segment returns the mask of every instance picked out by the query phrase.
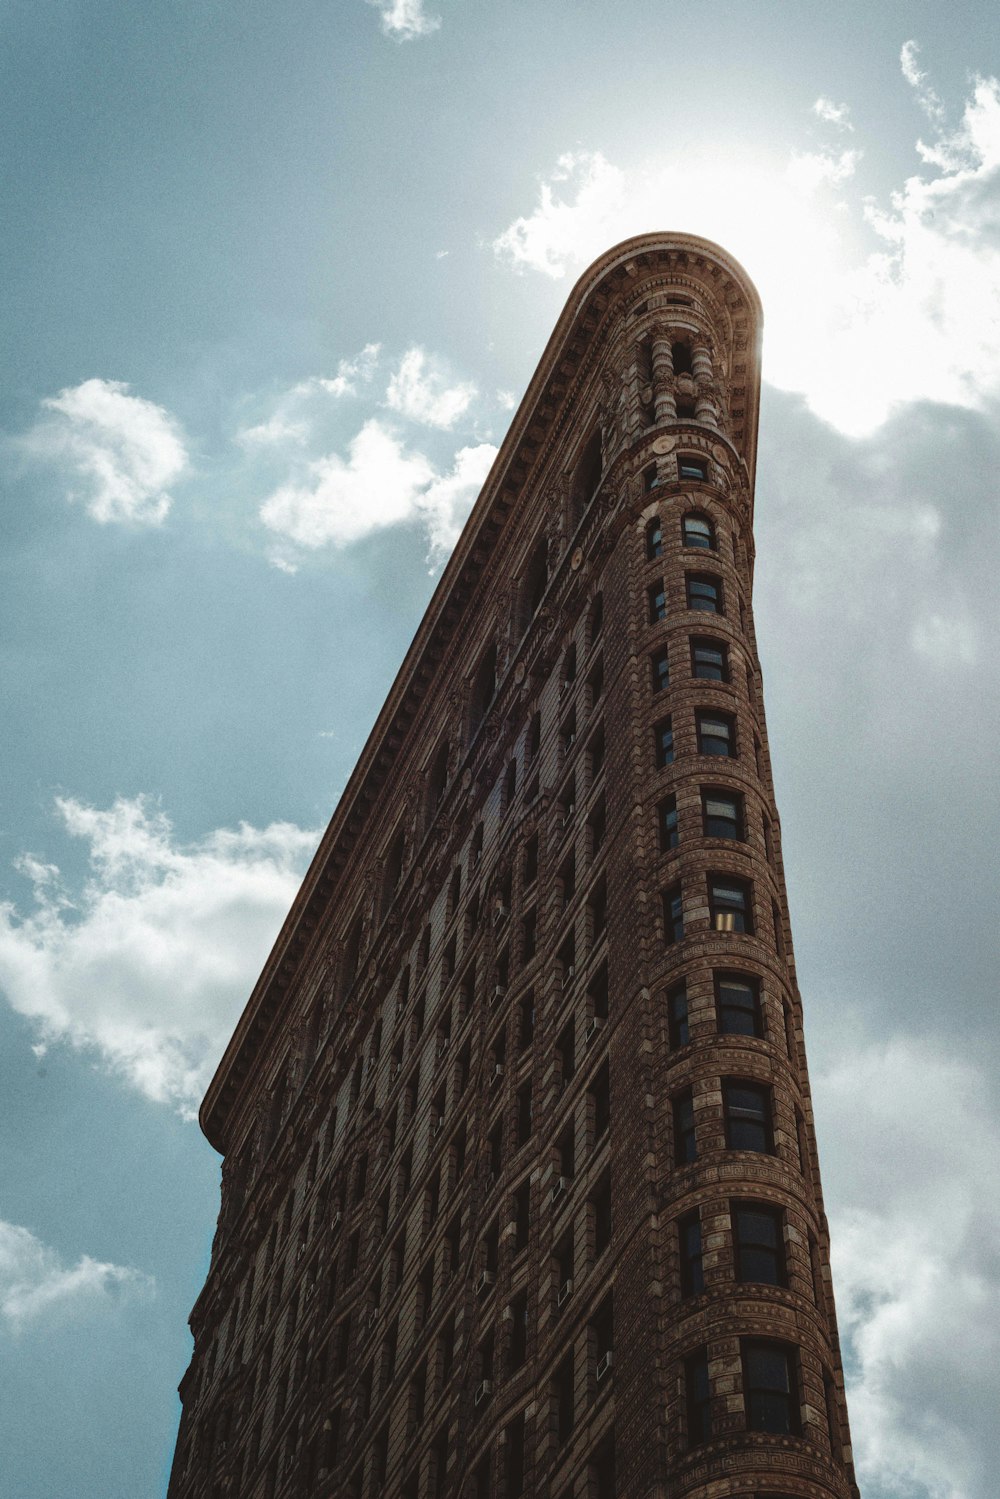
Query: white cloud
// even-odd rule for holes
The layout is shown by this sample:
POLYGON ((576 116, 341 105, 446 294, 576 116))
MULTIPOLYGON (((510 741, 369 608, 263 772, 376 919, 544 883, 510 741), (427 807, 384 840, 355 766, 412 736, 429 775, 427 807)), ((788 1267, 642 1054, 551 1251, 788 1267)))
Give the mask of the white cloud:
POLYGON ((439 561, 450 553, 496 456, 497 448, 487 442, 457 450, 451 473, 439 477, 417 498, 416 505, 426 522, 430 541, 432 559, 439 561))
MULTIPOLYGON (((687 221, 737 255, 755 280, 766 310, 764 377, 783 389, 803 392, 816 413, 853 436, 874 430, 899 403, 928 400, 981 409, 1000 396, 1000 246, 994 228, 1000 212, 1000 84, 993 78, 976 80, 958 129, 929 145, 917 143, 924 173, 910 177, 884 204, 845 199, 862 147, 845 151, 795 153, 783 164, 653 160, 626 173, 597 152, 562 156, 531 213, 515 220, 492 244, 497 255, 515 267, 560 277, 583 266, 612 243, 661 222, 663 202, 685 202, 687 221)), ((904 67, 933 119, 938 120, 912 52, 904 52, 904 67)))
POLYGON ((90 874, 79 893, 69 893, 50 865, 22 864, 27 873, 40 866, 45 877, 35 883, 35 908, 21 916, 9 903, 0 907, 0 985, 12 1007, 34 1023, 41 1041, 95 1049, 107 1065, 149 1098, 194 1111, 297 889, 305 862, 319 835, 288 824, 217 830, 189 846, 176 843, 167 817, 142 797, 119 800, 104 811, 61 797, 55 807, 67 833, 88 843, 90 874))
POLYGON ((855 1370, 848 1389, 860 1487, 904 1499, 989 1499, 996 1485, 986 1463, 996 1435, 992 1393, 1000 1360, 1000 1204, 983 1185, 994 1178, 1000 1138, 995 1098, 982 1070, 924 1041, 900 1037, 852 1051, 815 1083, 826 1180, 839 1182, 845 1199, 832 1205, 834 1277, 840 1316, 855 1370))
POLYGON ((187 468, 187 454, 177 423, 164 408, 130 393, 127 383, 93 378, 41 402, 46 414, 20 442, 26 452, 64 468, 70 481, 69 500, 83 499, 88 514, 101 523, 162 524, 173 502, 167 489, 187 468))
POLYGON ((97 1261, 85 1255, 73 1266, 66 1266, 55 1251, 22 1226, 0 1220, 0 1326, 13 1333, 21 1332, 29 1326, 56 1316, 79 1316, 109 1306, 122 1299, 153 1294, 155 1287, 153 1279, 133 1268, 97 1261))
POLYGON ((370 342, 353 358, 339 360, 336 376, 331 379, 320 378, 297 388, 307 391, 317 387, 336 397, 352 394, 356 394, 358 382, 365 384, 370 383, 377 369, 381 346, 378 342, 370 342))
POLYGON ((476 394, 476 388, 471 382, 448 386, 443 370, 438 369, 421 348, 413 347, 404 354, 397 370, 392 374, 386 393, 387 406, 415 422, 443 429, 449 429, 465 411, 476 394))
POLYGON ((843 103, 839 104, 824 96, 819 96, 812 106, 813 111, 820 120, 851 132, 854 127, 850 120, 850 113, 848 105, 843 103))
POLYGON ((330 377, 316 376, 296 383, 279 398, 272 413, 262 421, 237 431, 237 440, 247 447, 254 448, 305 442, 311 434, 318 403, 327 407, 329 396, 336 400, 358 394, 359 385, 370 384, 377 369, 381 345, 373 342, 365 345, 357 355, 338 361, 336 376, 330 377))
POLYGON ((428 35, 438 30, 441 24, 440 17, 427 14, 424 8, 424 0, 366 0, 381 12, 381 27, 384 34, 398 41, 404 41, 428 35))
POLYGON ((434 480, 434 468, 422 454, 406 452, 397 437, 376 419, 368 420, 349 444, 347 461, 334 452, 311 463, 303 482, 283 484, 263 505, 260 516, 267 527, 308 550, 326 545, 345 546, 373 532, 410 520, 414 514, 416 497, 434 480))
POLYGON ((929 82, 927 73, 920 68, 917 60, 919 53, 919 44, 912 39, 903 43, 900 54, 900 62, 901 70, 906 81, 914 90, 921 108, 934 123, 941 124, 946 116, 943 103, 929 82))
MULTIPOLYGON (((487 443, 458 450, 450 473, 441 474, 424 454, 407 450, 397 435, 375 419, 370 419, 349 443, 347 460, 333 452, 310 464, 301 480, 288 482, 273 493, 260 510, 264 525, 295 547, 312 550, 328 545, 344 547, 382 529, 419 520, 427 527, 433 556, 438 559, 453 543, 497 450, 487 443)), ((294 557, 279 549, 275 559, 281 565, 294 567, 294 557)))
POLYGON ((629 212, 627 174, 613 165, 599 152, 571 152, 561 155, 549 182, 540 182, 538 205, 530 215, 519 217, 493 241, 493 251, 519 269, 535 269, 558 279, 565 275, 569 264, 586 262, 617 239, 634 230, 619 227, 628 220, 638 223, 639 216, 629 212))

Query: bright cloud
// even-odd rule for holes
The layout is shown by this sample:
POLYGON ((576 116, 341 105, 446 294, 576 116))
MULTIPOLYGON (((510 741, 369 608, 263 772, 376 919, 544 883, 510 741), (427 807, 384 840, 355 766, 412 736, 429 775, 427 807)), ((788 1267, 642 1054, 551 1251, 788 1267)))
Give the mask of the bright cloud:
POLYGON ((823 122, 835 125, 850 131, 854 128, 850 121, 850 113, 849 108, 845 103, 838 104, 824 96, 820 96, 814 103, 812 107, 813 111, 823 122))
POLYGON ((945 116, 944 105, 929 81, 927 73, 920 68, 917 60, 919 53, 919 44, 911 39, 903 43, 900 54, 900 65, 904 78, 914 90, 921 107, 930 119, 938 124, 942 124, 945 116))
POLYGON ((440 17, 427 14, 424 8, 424 0, 367 0, 368 4, 373 5, 381 13, 381 27, 384 34, 400 42, 431 34, 440 28, 441 22, 440 17))
POLYGON ((465 411, 476 394, 476 387, 470 382, 449 386, 444 375, 420 348, 414 346, 404 354, 398 368, 391 377, 386 393, 387 405, 412 421, 443 429, 449 429, 465 411))
MULTIPOLYGON (((299 548, 313 550, 328 545, 344 547, 387 527, 422 520, 427 526, 433 554, 439 554, 451 545, 497 450, 489 443, 459 450, 450 473, 441 474, 423 453, 407 451, 399 437, 376 419, 370 419, 349 443, 347 460, 334 452, 310 464, 301 481, 284 484, 263 505, 260 516, 267 527, 299 548)), ((287 565, 290 559, 281 552, 278 557, 287 565)))
POLYGON ((118 800, 106 811, 60 797, 55 808, 66 832, 89 845, 90 874, 79 893, 66 890, 57 867, 26 859, 20 867, 34 883, 34 909, 23 916, 8 904, 0 906, 0 986, 12 1008, 34 1022, 43 1044, 58 1041, 96 1050, 108 1066, 146 1096, 190 1114, 195 1110, 297 889, 318 834, 285 823, 218 830, 190 845, 177 844, 166 816, 142 797, 118 800))
POLYGON ((850 1053, 815 1084, 825 1159, 843 1157, 826 1179, 841 1182, 851 1198, 834 1208, 833 1262, 839 1312, 857 1368, 848 1393, 861 1488, 916 1499, 986 1499, 995 1489, 984 1462, 995 1440, 995 1415, 991 1395, 1000 1361, 1000 1206, 981 1184, 992 1179, 1000 1146, 1000 1121, 987 1080, 979 1069, 919 1040, 898 1038, 850 1053))
POLYGON ((378 366, 381 345, 373 342, 365 345, 357 355, 338 361, 336 376, 330 377, 315 376, 299 382, 282 394, 271 414, 262 421, 239 430, 237 440, 248 448, 269 447, 291 443, 301 444, 309 438, 319 407, 329 407, 329 397, 337 400, 358 394, 359 386, 370 384, 378 366))
POLYGON ((484 443, 457 450, 451 471, 437 478, 416 501, 417 508, 424 518, 428 529, 432 558, 437 561, 448 555, 456 542, 474 501, 496 457, 497 449, 491 444, 484 443))
POLYGON ((52 1316, 81 1315, 93 1312, 123 1299, 153 1294, 155 1287, 153 1279, 133 1268, 97 1261, 85 1255, 73 1266, 66 1266, 57 1253, 24 1227, 0 1220, 0 1328, 16 1334, 52 1316))
POLYGON ((173 502, 167 489, 187 468, 187 454, 177 423, 164 408, 130 393, 127 383, 93 378, 41 402, 46 414, 20 442, 25 451, 64 470, 70 486, 67 497, 72 500, 82 499, 89 514, 100 523, 162 524, 173 502))
MULTIPOLYGON (((1000 212, 1000 84, 994 78, 977 80, 957 131, 917 148, 925 173, 909 178, 885 205, 846 199, 862 148, 793 154, 782 167, 654 160, 626 173, 597 152, 562 156, 550 180, 541 184, 535 209, 514 221, 493 243, 496 254, 516 268, 559 277, 586 264, 610 244, 660 223, 663 202, 686 202, 689 222, 739 256, 759 288, 766 311, 765 377, 780 388, 803 392, 815 412, 852 436, 874 430, 899 403, 925 399, 978 409, 1000 396, 1000 248, 994 227, 1000 212), (862 247, 873 232, 879 244, 873 251, 862 247)), ((942 115, 910 48, 903 51, 902 67, 930 118, 939 123, 942 115)), ((821 100, 817 112, 823 119, 844 109, 821 100)))

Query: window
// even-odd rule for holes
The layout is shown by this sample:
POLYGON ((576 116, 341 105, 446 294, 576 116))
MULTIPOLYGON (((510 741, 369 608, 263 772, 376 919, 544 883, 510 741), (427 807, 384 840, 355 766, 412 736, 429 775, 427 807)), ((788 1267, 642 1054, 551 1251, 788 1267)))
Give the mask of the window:
POLYGON ((742 1344, 744 1399, 748 1429, 779 1434, 799 1434, 799 1407, 796 1372, 796 1356, 794 1350, 781 1344, 744 1340, 742 1344))
POLYGON ((720 1033, 762 1037, 764 1033, 758 981, 739 975, 720 974, 716 976, 716 993, 717 1025, 720 1033))
POLYGON ((600 1442, 591 1455, 588 1467, 592 1486, 586 1491, 595 1499, 614 1499, 618 1492, 617 1484, 615 1436, 612 1428, 600 1442))
POLYGON ((729 680, 728 656, 726 645, 708 638, 699 638, 691 640, 692 676, 699 679, 725 682, 729 680))
POLYGON ((613 1293, 609 1292, 591 1318, 589 1326, 593 1336, 593 1352, 595 1356, 599 1380, 602 1376, 602 1363, 606 1371, 610 1366, 610 1361, 606 1360, 606 1355, 613 1353, 613 1293))
POLYGON ((603 656, 597 658, 588 678, 588 685, 590 697, 590 705, 592 709, 598 702, 604 692, 604 679, 603 656))
POLYGON ((672 721, 669 717, 657 723, 654 728, 654 738, 655 760, 657 768, 663 768, 672 763, 674 759, 674 749, 672 721))
POLYGON ((440 747, 430 769, 429 778, 428 807, 432 815, 442 801, 447 790, 449 777, 449 746, 446 740, 440 747))
POLYGON ((532 761, 539 752, 541 741, 541 713, 536 711, 533 715, 530 722, 526 742, 526 762, 532 761))
POLYGON ((503 787, 503 810, 509 809, 515 798, 517 783, 517 759, 512 759, 509 763, 506 770, 503 787))
POLYGON ((711 926, 717 932, 753 935, 751 887, 745 882, 731 879, 727 876, 709 875, 709 901, 711 926))
POLYGON ((479 823, 474 830, 470 856, 470 867, 473 872, 477 869, 481 861, 484 842, 484 823, 479 823))
POLYGON ((696 574, 686 574, 686 596, 688 609, 703 612, 723 614, 722 591, 722 580, 714 575, 696 574))
POLYGON ((530 1178, 526 1178, 515 1190, 513 1197, 515 1234, 513 1252, 516 1256, 528 1248, 530 1229, 530 1178))
POLYGON ((495 697, 497 681, 497 648, 493 642, 484 653, 476 670, 472 685, 470 706, 469 739, 474 738, 484 719, 495 697))
POLYGON ((735 722, 730 716, 701 709, 696 715, 698 754, 734 758, 736 753, 735 722))
POLYGON ((663 893, 664 940, 668 946, 682 939, 684 935, 684 922, 681 884, 676 884, 663 893))
POLYGON ((676 800, 676 796, 672 795, 659 804, 659 827, 660 849, 664 852, 677 848, 679 843, 678 822, 678 814, 676 800))
POLYGON ((537 912, 533 909, 525 915, 522 924, 522 961, 526 963, 533 959, 537 950, 537 912))
POLYGON ((715 536, 711 522, 705 515, 697 513, 688 513, 683 517, 682 526, 682 541, 684 546, 691 548, 715 549, 715 536))
POLYGON ((707 482, 708 472, 708 461, 687 455, 680 455, 678 460, 679 468, 679 477, 682 481, 707 482))
POLYGON ((603 604, 603 592, 598 592, 594 597, 590 610, 588 635, 590 646, 598 639, 602 632, 604 615, 603 604))
MULTIPOLYGON (((674 375, 685 374, 693 374, 692 350, 689 342, 677 340, 671 344, 671 353, 672 367, 674 375)), ((686 459, 681 461, 689 462, 693 460, 686 459)))
POLYGON ((734 1252, 735 1277, 737 1281, 782 1286, 787 1284, 783 1232, 783 1212, 779 1209, 759 1203, 734 1203, 731 1210, 734 1252))
POLYGON ((505 1427, 505 1491, 506 1499, 519 1499, 524 1492, 525 1448, 525 1416, 523 1410, 505 1427))
POLYGON ((552 1380, 552 1393, 556 1409, 557 1431, 560 1444, 566 1443, 572 1433, 574 1422, 574 1357, 572 1349, 556 1370, 552 1380))
POLYGON ((705 837, 723 838, 741 841, 744 837, 743 799, 739 794, 721 790, 702 790, 703 833, 705 837))
POLYGON ((612 1234, 612 1202, 610 1176, 606 1174, 597 1185, 589 1201, 591 1212, 590 1216, 593 1232, 593 1243, 595 1260, 599 1258, 610 1243, 612 1234))
POLYGON ((678 1165, 688 1164, 696 1159, 697 1150, 692 1091, 689 1087, 675 1097, 673 1107, 675 1151, 675 1160, 678 1165))
POLYGON ((686 985, 682 983, 667 992, 667 1011, 670 1046, 675 1049, 687 1045, 690 1039, 689 1030, 688 1001, 686 985))
POLYGON ((648 560, 654 560, 662 555, 663 547, 662 525, 658 516, 648 522, 645 533, 646 547, 646 556, 648 560))
POLYGON ((577 671, 577 652, 575 643, 571 643, 564 654, 561 675, 562 686, 568 688, 575 682, 577 671))
POLYGON ((709 1440, 712 1434, 710 1390, 707 1350, 702 1349, 685 1360, 685 1377, 687 1404, 688 1444, 694 1446, 709 1440))
POLYGON ((606 882, 602 876, 590 893, 587 906, 591 943, 596 944, 605 930, 607 919, 607 889, 606 882))
POLYGON ((556 1048, 560 1064, 560 1076, 563 1089, 568 1085, 574 1075, 575 1067, 575 1023, 571 1020, 558 1039, 556 1048))
POLYGON ((593 1130, 593 1139, 596 1147, 610 1129, 611 1113, 609 1064, 606 1059, 592 1081, 588 1090, 588 1104, 592 1106, 593 1130))
POLYGON ((663 649, 650 657, 652 690, 654 693, 662 691, 669 687, 669 659, 667 650, 663 649))
POLYGON ((700 1294, 704 1288, 702 1256, 702 1237, 699 1211, 697 1210, 686 1215, 680 1220, 678 1225, 680 1260, 680 1271, 682 1295, 686 1298, 700 1294))
POLYGON ((520 627, 522 631, 527 629, 540 606, 546 590, 548 578, 547 541, 543 536, 536 544, 529 561, 521 583, 520 594, 520 627))
POLYGON ((533 991, 529 991, 520 1001, 519 1010, 518 1045, 519 1052, 523 1054, 531 1044, 534 1038, 535 1028, 535 1008, 533 991))
POLYGON ((517 1090, 516 1098, 517 1106, 517 1143, 518 1149, 529 1141, 532 1133, 532 1092, 530 1080, 517 1090))
POLYGON ((514 1297, 510 1304, 511 1320, 509 1359, 509 1372, 514 1372, 525 1364, 527 1345, 528 1303, 527 1291, 525 1291, 514 1297))
POLYGON ((538 872, 539 840, 536 833, 527 843, 524 850, 523 873, 522 880, 525 887, 532 885, 536 880, 538 872))
POLYGON ((766 1086, 743 1080, 723 1080, 723 1098, 726 1148, 773 1154, 770 1089, 766 1086))
POLYGON ((648 608, 649 620, 651 624, 663 621, 666 617, 666 596, 664 582, 662 578, 648 587, 648 608))

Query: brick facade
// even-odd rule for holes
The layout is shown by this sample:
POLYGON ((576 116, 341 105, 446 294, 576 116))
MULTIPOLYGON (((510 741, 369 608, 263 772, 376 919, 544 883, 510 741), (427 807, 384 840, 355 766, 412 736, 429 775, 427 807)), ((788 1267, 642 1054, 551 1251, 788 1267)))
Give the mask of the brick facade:
POLYGON ((723 250, 686 235, 647 235, 609 251, 575 288, 206 1098, 201 1125, 224 1157, 222 1206, 208 1281, 198 1301, 169 1499, 488 1499, 653 1499, 858 1499, 854 1478, 751 603, 760 308, 753 286, 723 250))

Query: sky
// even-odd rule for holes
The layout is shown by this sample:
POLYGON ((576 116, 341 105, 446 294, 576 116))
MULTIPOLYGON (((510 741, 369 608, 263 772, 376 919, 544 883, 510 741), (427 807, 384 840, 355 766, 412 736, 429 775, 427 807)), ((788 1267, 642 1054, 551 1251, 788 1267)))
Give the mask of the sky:
POLYGON ((597 254, 633 232, 674 229, 715 239, 744 263, 765 304, 755 604, 859 1475, 864 1499, 992 1499, 999 1458, 996 1381, 1000 1360, 1000 1119, 996 978, 1000 368, 1000 73, 995 15, 986 4, 776 0, 687 7, 664 0, 287 0, 11 1, 0 7, 0 494, 0 671, 4 741, 0 837, 0 1499, 158 1499, 164 1495, 190 1341, 185 1321, 206 1271, 218 1200, 218 1159, 197 1130, 195 1110, 575 278, 597 254))

